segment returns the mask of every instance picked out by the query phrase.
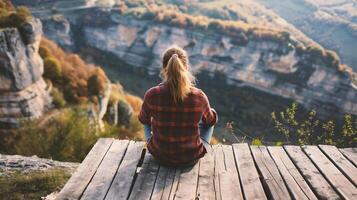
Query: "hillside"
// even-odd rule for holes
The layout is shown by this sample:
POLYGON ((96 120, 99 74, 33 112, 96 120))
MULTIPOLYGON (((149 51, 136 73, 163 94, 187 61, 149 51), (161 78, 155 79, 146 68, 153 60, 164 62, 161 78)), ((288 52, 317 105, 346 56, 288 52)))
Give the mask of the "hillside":
POLYGON ((269 8, 275 12, 288 22, 292 24, 315 41, 330 49, 337 51, 341 57, 343 62, 351 66, 356 70, 357 68, 357 60, 354 54, 357 43, 357 10, 356 3, 352 0, 334 0, 330 1, 312 0, 304 0, 284 1, 284 2, 273 0, 256 0, 261 4, 269 8))
POLYGON ((68 53, 52 41, 43 36, 41 21, 30 13, 26 7, 13 8, 8 1, 0 1, 0 36, 1 40, 0 51, 1 56, 0 75, 0 152, 4 153, 28 155, 35 155, 63 160, 80 160, 90 149, 99 136, 142 139, 142 127, 139 123, 137 117, 142 101, 139 97, 127 93, 119 82, 111 82, 101 67, 85 62, 78 54, 68 53), (78 146, 73 140, 82 144, 78 146))
MULTIPOLYGON (((226 20, 239 21, 266 27, 273 27, 287 31, 299 40, 307 44, 321 45, 330 49, 337 51, 342 58, 343 62, 355 68, 355 59, 353 54, 356 43, 356 7, 352 0, 340 0, 325 2, 316 0, 290 0, 283 3, 275 0, 263 1, 258 0, 248 1, 220 0, 206 0, 202 1, 198 0, 189 1, 179 0, 159 0, 153 1, 132 0, 130 1, 124 1, 131 7, 140 7, 144 5, 148 2, 174 7, 181 12, 196 16, 201 15, 213 18, 226 20)), ((43 14, 45 10, 51 9, 60 11, 77 8, 87 8, 97 6, 110 7, 121 1, 94 0, 92 1, 87 0, 73 2, 54 0, 40 1, 42 6, 37 7, 27 1, 19 0, 15 0, 15 4, 24 4, 33 8, 33 10, 39 14, 43 14)))
POLYGON ((145 90, 160 81, 157 75, 159 70, 161 52, 172 43, 176 43, 184 47, 189 51, 192 68, 198 77, 198 86, 206 90, 222 117, 220 128, 228 121, 235 121, 246 130, 260 136, 267 128, 271 128, 270 117, 271 112, 284 109, 293 101, 298 102, 307 109, 317 109, 320 114, 326 118, 338 119, 344 112, 356 114, 356 90, 353 82, 357 78, 352 69, 342 63, 336 53, 323 48, 275 13, 256 3, 226 3, 229 1, 153 1, 149 6, 143 1, 125 1, 113 7, 100 5, 100 1, 74 6, 64 1, 50 1, 43 7, 54 8, 50 11, 33 6, 33 12, 43 20, 45 35, 55 41, 63 47, 79 54, 87 60, 101 65, 113 81, 120 80, 129 91, 142 96, 145 90))

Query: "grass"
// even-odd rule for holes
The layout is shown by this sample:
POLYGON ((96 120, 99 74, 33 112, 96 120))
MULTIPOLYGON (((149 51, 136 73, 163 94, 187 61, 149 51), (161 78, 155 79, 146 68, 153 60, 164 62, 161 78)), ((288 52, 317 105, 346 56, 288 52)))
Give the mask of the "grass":
POLYGON ((54 168, 46 171, 35 171, 27 173, 22 173, 18 171, 12 171, 9 176, 0 176, 0 199, 13 200, 27 200, 38 199, 49 194, 54 191, 60 190, 71 176, 69 172, 63 169, 58 168, 54 168))

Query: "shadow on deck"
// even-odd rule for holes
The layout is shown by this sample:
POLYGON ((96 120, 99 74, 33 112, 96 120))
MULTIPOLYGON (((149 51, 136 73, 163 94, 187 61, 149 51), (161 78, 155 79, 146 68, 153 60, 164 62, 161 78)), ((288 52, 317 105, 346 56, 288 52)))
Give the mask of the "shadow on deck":
POLYGON ((338 149, 334 146, 325 145, 313 146, 286 146, 282 147, 268 146, 250 146, 244 143, 229 145, 214 145, 213 150, 205 155, 196 165, 186 168, 169 168, 158 164, 151 155, 143 149, 144 142, 139 142, 124 140, 117 140, 106 138, 98 141, 61 191, 56 199, 87 199, 91 200, 116 199, 131 199, 135 200, 148 199, 202 199, 206 200, 215 199, 223 200, 232 199, 349 199, 357 199, 357 148, 338 149))

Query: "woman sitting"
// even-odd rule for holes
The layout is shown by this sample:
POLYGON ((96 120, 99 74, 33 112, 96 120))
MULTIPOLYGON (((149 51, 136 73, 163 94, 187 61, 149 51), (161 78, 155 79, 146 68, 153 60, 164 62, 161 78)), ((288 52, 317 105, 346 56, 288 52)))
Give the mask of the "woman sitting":
POLYGON ((162 164, 172 166, 185 166, 195 164, 210 148, 209 144, 212 137, 214 126, 217 122, 218 118, 215 110, 211 108, 207 97, 203 91, 194 86, 195 79, 189 70, 189 63, 186 51, 179 47, 175 46, 166 50, 162 59, 162 67, 161 74, 163 75, 164 81, 157 86, 151 88, 145 93, 142 108, 138 119, 144 124, 145 138, 148 142, 147 147, 150 153, 162 164))

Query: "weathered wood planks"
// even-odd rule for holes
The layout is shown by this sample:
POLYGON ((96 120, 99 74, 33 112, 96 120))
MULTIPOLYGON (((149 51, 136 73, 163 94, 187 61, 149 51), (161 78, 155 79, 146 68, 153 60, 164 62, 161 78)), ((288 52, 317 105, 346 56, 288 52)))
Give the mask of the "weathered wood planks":
POLYGON ((286 187, 282 177, 281 176, 278 169, 269 154, 266 147, 264 146, 259 147, 257 146, 250 146, 254 159, 257 165, 261 175, 264 180, 265 181, 263 181, 269 190, 269 194, 270 198, 274 199, 278 199, 285 200, 291 199, 287 188, 286 187))
POLYGON ((320 148, 325 154, 340 170, 354 185, 355 186, 357 186, 357 169, 349 160, 345 158, 341 152, 335 146, 327 145, 319 145, 320 148))
POLYGON ((243 194, 241 188, 241 186, 239 180, 239 174, 236 166, 235 159, 233 152, 233 149, 231 145, 223 145, 218 149, 220 150, 221 149, 223 153, 223 157, 224 169, 218 172, 219 183, 220 187, 220 195, 224 200, 228 199, 237 200, 243 199, 243 194))
POLYGON ((284 150, 283 147, 278 147, 270 146, 269 145, 268 150, 271 156, 275 162, 290 192, 294 199, 305 200, 303 199, 317 200, 317 198, 298 170, 288 156, 284 150))
POLYGON ((354 148, 344 148, 339 150, 345 155, 347 159, 351 161, 354 165, 356 168, 357 166, 357 150, 354 148))
POLYGON ((143 163, 136 180, 135 181, 133 188, 130 195, 129 200, 148 199, 150 199, 153 191, 158 171, 159 167, 159 164, 154 160, 153 156, 149 153, 147 152, 144 159, 143 163))
POLYGON ((158 200, 191 199, 211 200, 242 199, 342 199, 357 199, 356 181, 357 171, 355 164, 357 157, 357 152, 354 148, 340 149, 330 145, 308 146, 286 146, 282 147, 250 146, 246 144, 220 145, 214 145, 212 151, 199 160, 195 165, 190 167, 176 168, 162 166, 157 163, 152 155, 143 149, 144 143, 125 140, 100 139, 95 145, 59 194, 57 199, 91 199, 95 200, 132 199, 151 199, 158 200))
POLYGON ((261 182, 252 157, 248 144, 232 144, 233 148, 239 173, 242 186, 245 199, 267 199, 261 182))
POLYGON ((289 156, 297 167, 303 176, 317 196, 318 198, 323 199, 341 199, 338 194, 334 191, 333 187, 327 182, 323 176, 299 146, 284 146, 285 149, 289 156))
POLYGON ((155 184, 153 192, 151 199, 156 200, 166 200, 170 198, 170 195, 173 185, 175 178, 176 170, 177 169, 164 166, 160 166, 159 170, 155 184))
POLYGON ((128 145, 129 141, 127 140, 115 140, 112 144, 101 163, 91 181, 84 192, 81 199, 85 200, 100 199, 104 199, 105 196, 110 186, 116 172, 124 155, 128 145))
POLYGON ((344 176, 330 160, 321 152, 317 146, 312 146, 308 145, 310 146, 303 146, 303 149, 324 176, 330 183, 337 192, 345 199, 351 199, 349 200, 357 199, 357 190, 355 186, 344 176))
POLYGON ((56 199, 59 200, 70 200, 79 199, 92 178, 101 162, 103 158, 112 144, 114 140, 106 138, 104 139, 99 139, 88 154, 76 171, 69 180, 59 194, 56 199))
POLYGON ((172 194, 174 199, 180 200, 195 199, 196 195, 197 188, 198 182, 198 177, 199 167, 200 163, 198 162, 193 166, 182 168, 178 181, 178 183, 175 191, 175 187, 171 192, 172 194))
POLYGON ((200 159, 199 167, 198 182, 197 193, 197 197, 200 199, 211 200, 215 200, 215 196, 214 181, 214 156, 213 151, 209 151, 204 157, 200 159))
POLYGON ((129 145, 128 145, 126 153, 116 173, 113 181, 110 187, 105 199, 108 200, 123 200, 128 198, 133 179, 141 156, 144 144, 144 142, 138 142, 130 141, 129 145))

